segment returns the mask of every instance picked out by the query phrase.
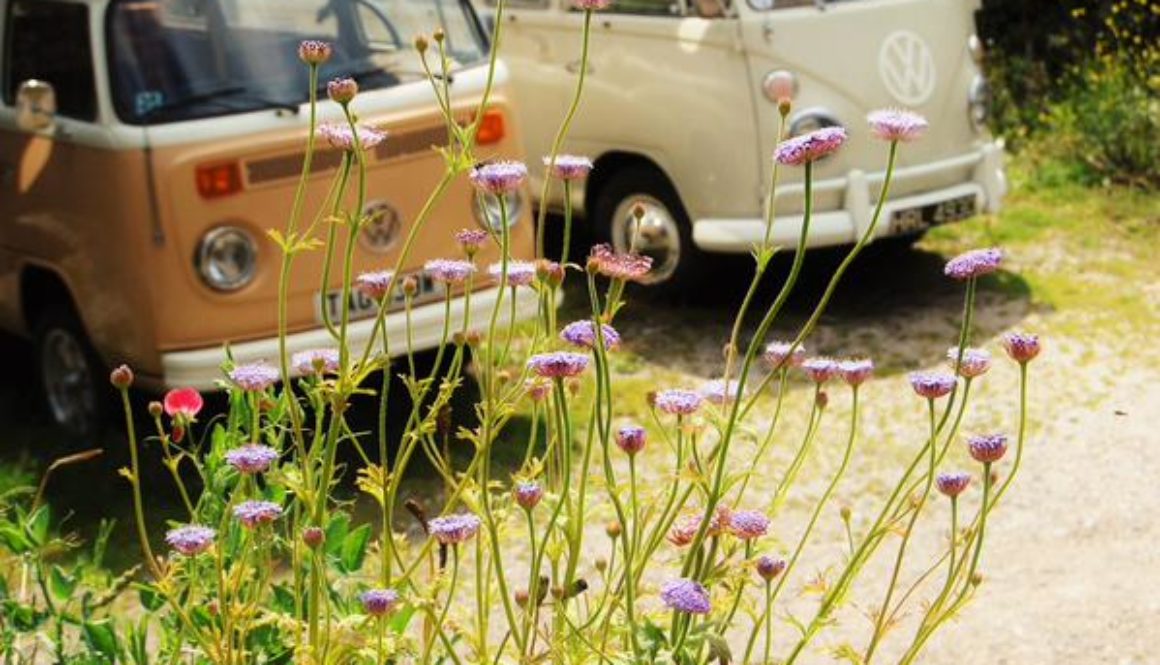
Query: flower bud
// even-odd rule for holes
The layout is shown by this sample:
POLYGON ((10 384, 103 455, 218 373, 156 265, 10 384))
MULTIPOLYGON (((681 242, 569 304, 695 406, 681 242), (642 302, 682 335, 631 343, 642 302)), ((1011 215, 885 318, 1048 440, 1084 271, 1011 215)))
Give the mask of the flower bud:
POLYGON ((161 416, 163 412, 163 405, 158 401, 149 401, 147 408, 149 413, 152 417, 157 418, 161 416))
POLYGON ((334 101, 340 104, 345 105, 352 101, 358 93, 359 89, 358 83, 352 78, 337 78, 328 82, 327 87, 328 96, 334 101))
POLYGON ((304 529, 302 533, 302 538, 305 545, 311 549, 315 549, 322 545, 325 540, 325 531, 321 528, 316 526, 312 526, 304 529))
POLYGON ((975 572, 971 577, 970 582, 972 586, 977 587, 983 582, 983 576, 980 572, 975 572))
POLYGON ((514 600, 518 607, 522 608, 526 607, 530 596, 528 590, 520 588, 522 589, 516 589, 513 595, 514 600))
POLYGON ((759 557, 755 565, 758 575, 765 581, 771 581, 779 576, 787 568, 787 562, 783 559, 764 555, 759 557))
POLYGON ((842 506, 840 509, 840 516, 843 521, 848 523, 851 519, 852 515, 852 509, 848 506, 842 506))
POLYGON ((409 275, 402 281, 402 287, 404 294, 408 297, 414 297, 418 292, 418 280, 413 275, 409 275))
POLYGON ((622 525, 617 521, 611 521, 606 524, 605 530, 608 537, 614 540, 622 535, 622 525))
POLYGON ((134 374, 128 365, 122 364, 110 372, 110 381, 114 387, 123 390, 127 389, 134 383, 134 374))
POLYGON ((329 60, 332 54, 332 48, 330 44, 324 41, 316 40, 304 40, 299 44, 298 51, 299 58, 305 63, 314 66, 324 63, 329 60))
POLYGON ((427 39, 424 35, 420 35, 415 36, 413 44, 415 49, 421 54, 425 53, 428 48, 429 44, 427 39))
POLYGON ((466 332, 466 341, 469 346, 478 346, 482 339, 482 333, 477 330, 470 330, 466 332))
POLYGON ((522 508, 526 510, 532 510, 542 499, 544 495, 544 489, 540 484, 533 481, 520 481, 513 488, 513 493, 516 503, 522 508))
POLYGON ((440 27, 434 30, 432 36, 433 40, 438 43, 442 43, 445 38, 445 31, 440 27))
POLYGON ((824 410, 828 405, 829 400, 827 391, 818 391, 816 395, 815 400, 816 405, 819 410, 824 410))
POLYGON ((608 560, 602 557, 595 559, 594 566, 596 570, 602 573, 606 571, 608 566, 608 560))

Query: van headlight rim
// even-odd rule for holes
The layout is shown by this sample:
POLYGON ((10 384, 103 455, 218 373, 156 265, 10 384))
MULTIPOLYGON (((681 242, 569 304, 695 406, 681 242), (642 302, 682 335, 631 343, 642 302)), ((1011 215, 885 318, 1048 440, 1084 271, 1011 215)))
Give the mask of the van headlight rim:
POLYGON ((243 228, 230 224, 213 227, 203 235, 199 243, 195 261, 197 271, 203 282, 212 289, 223 292, 235 291, 249 284, 256 274, 258 249, 254 237, 243 228))
MULTIPOLYGON (((477 224, 486 230, 496 231, 500 229, 502 223, 500 206, 497 197, 489 194, 476 193, 475 198, 475 203, 473 207, 477 224)), ((508 228, 512 228, 518 221, 522 211, 523 197, 518 191, 504 194, 507 211, 508 228)))

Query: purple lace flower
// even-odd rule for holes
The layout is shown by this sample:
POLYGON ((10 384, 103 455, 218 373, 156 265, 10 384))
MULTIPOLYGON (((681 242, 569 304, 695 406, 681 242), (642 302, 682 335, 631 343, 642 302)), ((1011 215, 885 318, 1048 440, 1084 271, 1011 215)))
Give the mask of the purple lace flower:
POLYGON ((376 301, 380 301, 387 295, 394 273, 388 270, 361 273, 355 279, 353 285, 359 292, 376 301))
POLYGON ((793 367, 800 366, 805 359, 806 353, 804 346, 800 345, 793 347, 791 343, 782 341, 774 341, 767 345, 763 354, 763 359, 770 368, 776 370, 786 366, 793 367))
POLYGON ((1007 437, 1003 434, 974 435, 968 439, 968 449, 972 458, 983 463, 992 463, 1002 459, 1007 449, 1007 437))
POLYGON ((553 165, 550 156, 543 157, 543 162, 548 171, 549 176, 562 180, 574 180, 581 179, 587 176, 593 167, 592 161, 588 157, 562 154, 557 156, 553 165))
POLYGON ((765 581, 771 581, 779 576, 787 568, 787 562, 783 559, 767 555, 763 555, 757 559, 755 567, 758 574, 765 581))
POLYGON ((473 256, 483 245, 489 237, 488 233, 481 229, 461 229, 455 233, 455 238, 464 251, 469 256, 473 256))
MULTIPOLYGON (((536 267, 535 263, 522 261, 510 260, 507 266, 507 280, 509 286, 528 286, 535 280, 536 274, 536 267)), ((498 282, 500 279, 503 267, 502 263, 493 263, 488 270, 490 276, 498 282)))
POLYGON ((569 352, 553 352, 535 355, 528 359, 527 366, 536 375, 547 378, 559 378, 576 376, 583 372, 588 365, 589 360, 586 355, 569 352))
POLYGON ((191 524, 170 530, 166 533, 166 542, 175 550, 184 556, 195 556, 205 551, 213 544, 216 532, 213 528, 191 524))
POLYGON ((513 494, 517 504, 527 510, 533 509, 542 499, 544 495, 544 489, 539 483, 532 481, 518 481, 513 488, 513 494))
POLYGON ((838 375, 840 370, 838 362, 828 357, 811 357, 802 362, 801 368, 809 377, 813 381, 817 384, 823 384, 838 375))
POLYGON ((998 269, 1002 259, 1002 251, 996 248, 988 248, 969 251, 953 258, 945 264, 944 272, 947 276, 960 280, 964 280, 977 277, 994 272, 998 269))
POLYGON ((643 427, 632 425, 623 426, 617 431, 615 439, 617 446, 626 453, 633 456, 643 450, 646 444, 647 437, 646 432, 643 427))
POLYGON ((378 617, 386 615, 395 609, 399 603, 400 597, 398 593, 392 589, 370 589, 362 593, 359 598, 365 612, 370 615, 378 617))
POLYGON ((654 403, 656 407, 663 412, 675 415, 690 415, 699 409, 703 400, 702 396, 698 393, 693 391, 680 389, 670 389, 659 391, 655 394, 654 403))
POLYGON ((468 261, 445 259, 428 260, 424 265, 424 272, 430 277, 437 282, 448 284, 462 284, 468 277, 476 272, 475 266, 468 261))
MULTIPOLYGON (((318 133, 329 142, 332 147, 349 152, 355 151, 355 135, 348 124, 324 123, 318 127, 318 133)), ((358 140, 363 150, 370 150, 387 138, 387 132, 358 124, 357 129, 358 140)))
POLYGON ((229 374, 230 379, 243 390, 255 392, 265 390, 278 381, 280 377, 278 370, 262 362, 237 365, 229 374))
POLYGON ((920 138, 930 125, 923 116, 910 111, 899 109, 880 109, 872 112, 866 117, 874 136, 882 140, 891 141, 907 142, 920 138))
POLYGON ((952 375, 939 372, 914 372, 909 375, 909 380, 913 389, 919 396, 929 399, 936 399, 946 395, 953 390, 957 382, 956 378, 952 375))
POLYGON ((671 543, 679 547, 683 547, 689 545, 693 541, 700 526, 701 520, 701 515, 686 515, 675 521, 666 537, 671 543))
POLYGON ((712 609, 709 595, 706 589, 696 581, 682 578, 665 584, 661 592, 661 598, 665 605, 677 612, 693 614, 708 614, 712 609))
POLYGON ((499 195, 517 191, 523 183, 527 176, 527 166, 521 162, 513 161, 496 161, 473 168, 469 175, 471 181, 480 191, 495 195, 499 195))
POLYGON ((960 361, 959 347, 950 347, 947 352, 947 360, 952 370, 958 365, 958 374, 966 378, 974 378, 985 374, 991 366, 992 356, 988 351, 977 348, 967 348, 962 350, 962 356, 960 361))
POLYGON ((276 450, 268 446, 257 444, 251 444, 228 450, 225 455, 226 462, 243 474, 253 474, 265 472, 279 455, 276 450))
POLYGON ((955 498, 959 495, 967 488, 971 481, 970 474, 963 472, 947 472, 939 474, 936 478, 936 485, 938 490, 943 494, 951 498, 955 498))
POLYGON ((737 395, 739 384, 737 380, 730 380, 726 383, 723 379, 713 379, 701 385, 698 391, 705 400, 713 404, 720 406, 731 402, 737 395))
POLYGON ((847 137, 846 130, 842 127, 834 126, 816 130, 803 135, 791 138, 779 144, 774 151, 774 158, 778 163, 788 166, 800 166, 821 159, 836 151, 845 141, 847 137))
POLYGON ((838 371, 847 384, 851 386, 859 386, 871 377, 874 371, 874 364, 872 360, 868 359, 849 359, 838 362, 838 371))
MULTIPOLYGON (((564 327, 559 336, 563 340, 575 346, 585 348, 594 348, 597 342, 596 337, 595 327, 592 321, 588 319, 582 319, 568 324, 564 327)), ((611 326, 607 324, 601 324, 601 331, 606 351, 619 347, 621 340, 619 333, 611 326)))
POLYGON ((298 51, 299 58, 305 63, 311 65, 316 65, 321 64, 329 60, 332 54, 332 48, 330 44, 324 41, 316 40, 304 40, 299 44, 298 51))
POLYGON ((234 507, 233 514, 242 524, 250 528, 254 528, 263 524, 269 524, 282 515, 283 510, 281 506, 273 502, 249 500, 241 503, 234 507))
POLYGON ((292 366, 297 373, 307 376, 318 374, 336 374, 339 370, 340 353, 335 349, 312 349, 293 354, 291 361, 292 366))
POLYGON ((1002 342, 1009 357, 1021 364, 1026 364, 1038 356, 1041 350, 1041 344, 1038 335, 1018 332, 1011 332, 1003 335, 1002 342))
POLYGON ((733 512, 730 517, 729 532, 739 539, 746 540, 755 539, 766 534, 771 521, 765 514, 758 511, 748 510, 733 512))
POLYGON ((589 257, 589 264, 595 267, 596 271, 608 278, 630 281, 641 281, 650 271, 653 258, 633 253, 616 253, 609 244, 599 244, 592 247, 589 257))
POLYGON ((457 544, 465 542, 475 536, 481 526, 481 521, 476 515, 469 513, 457 514, 434 518, 428 522, 429 533, 441 544, 457 544))

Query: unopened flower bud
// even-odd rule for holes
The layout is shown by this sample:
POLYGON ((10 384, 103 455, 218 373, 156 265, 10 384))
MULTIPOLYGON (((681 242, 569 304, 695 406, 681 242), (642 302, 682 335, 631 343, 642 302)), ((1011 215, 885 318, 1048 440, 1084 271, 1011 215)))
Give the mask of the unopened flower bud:
POLYGON ((322 545, 325 540, 325 531, 321 528, 316 526, 312 526, 304 529, 302 533, 302 539, 305 545, 311 549, 315 549, 322 545))
POLYGON ((787 568, 787 563, 784 559, 763 555, 757 561, 755 565, 757 573, 764 580, 768 582, 779 576, 787 568))
POLYGON ((482 339, 482 334, 477 330, 471 330, 466 332, 466 341, 469 346, 478 346, 482 339))
POLYGON ((571 395, 574 396, 580 392, 581 388, 581 382, 576 379, 571 379, 566 382, 566 387, 571 395))
POLYGON ((971 577, 970 582, 974 587, 978 587, 983 581, 983 576, 980 572, 975 572, 971 577))
POLYGON ((501 382, 507 382, 512 379, 512 375, 511 370, 505 369, 497 372, 495 377, 501 382))
POLYGON ((304 40, 299 44, 298 51, 299 58, 305 63, 311 65, 319 65, 329 60, 332 54, 332 48, 329 43, 318 40, 304 40))
POLYGON ((149 401, 147 408, 149 413, 152 417, 157 418, 161 416, 164 410, 163 405, 158 401, 149 401))
POLYGON ((841 519, 845 522, 849 522, 852 516, 852 509, 848 506, 842 506, 840 509, 840 515, 841 519))
POLYGON ((358 83, 352 78, 337 78, 328 82, 327 87, 328 97, 337 103, 345 105, 352 101, 358 93, 359 89, 358 83))
POLYGON ((420 34, 415 37, 413 43, 415 48, 420 54, 424 53, 428 48, 429 44, 427 38, 423 35, 420 34))
POLYGON ((418 292, 418 280, 413 275, 409 275, 402 281, 402 287, 404 294, 408 297, 414 297, 418 292))
POLYGON ((615 540, 617 538, 622 534, 622 525, 617 521, 611 521, 606 524, 605 530, 608 537, 615 540))
POLYGON ((827 391, 818 391, 815 398, 815 403, 819 410, 824 410, 828 405, 829 400, 827 391))
POLYGON ((522 608, 526 607, 530 596, 528 590, 520 588, 516 590, 513 595, 516 605, 522 608))
POLYGON ((134 374, 128 365, 122 364, 110 372, 110 381, 116 388, 124 390, 129 388, 134 383, 134 374))
POLYGON ((781 99, 778 103, 778 111, 781 116, 784 117, 788 116, 792 108, 792 104, 791 100, 787 99, 781 99))
POLYGON ((599 259, 595 257, 589 257, 586 264, 585 268, 588 273, 594 275, 599 274, 600 267, 601 263, 599 259))
POLYGON ((435 42, 440 43, 444 42, 445 37, 445 32, 441 27, 434 30, 432 36, 435 42))
POLYGON ((606 571, 608 566, 608 560, 602 557, 595 559, 594 566, 596 570, 602 573, 606 571))

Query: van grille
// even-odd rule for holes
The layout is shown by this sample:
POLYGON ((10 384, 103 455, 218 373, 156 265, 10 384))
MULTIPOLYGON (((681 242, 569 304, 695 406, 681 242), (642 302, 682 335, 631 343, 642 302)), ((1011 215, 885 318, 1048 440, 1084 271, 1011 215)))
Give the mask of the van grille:
MULTIPOLYGON (((388 139, 377 146, 373 153, 376 161, 388 161, 426 152, 433 146, 445 146, 449 138, 445 126, 436 126, 416 130, 389 134, 388 139)), ((276 181, 299 177, 305 153, 298 152, 278 156, 253 160, 246 162, 247 182, 251 185, 258 185, 276 181)), ((335 169, 341 164, 342 152, 337 150, 320 150, 315 152, 312 165, 312 172, 321 173, 335 169)))

